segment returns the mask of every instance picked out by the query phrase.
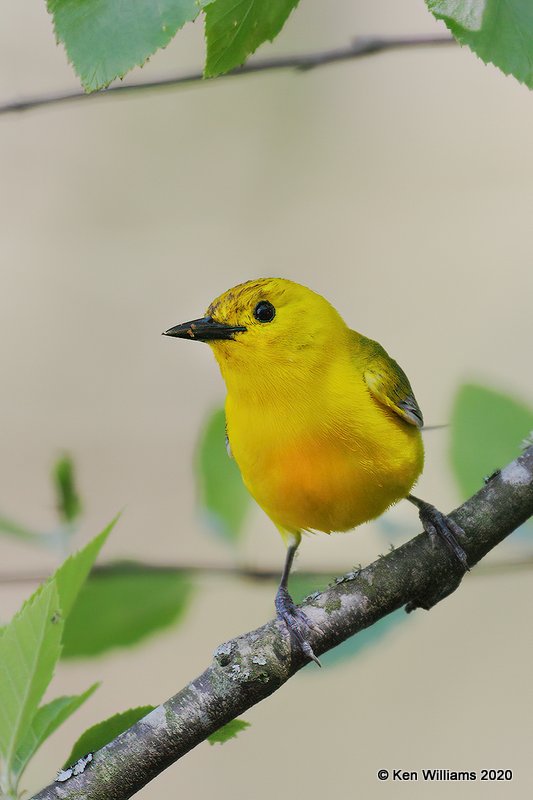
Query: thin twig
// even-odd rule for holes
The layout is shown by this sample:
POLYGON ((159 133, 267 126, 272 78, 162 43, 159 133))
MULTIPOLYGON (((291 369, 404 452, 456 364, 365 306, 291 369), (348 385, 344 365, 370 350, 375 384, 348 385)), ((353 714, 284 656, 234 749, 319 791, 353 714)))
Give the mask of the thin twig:
POLYGON ((392 50, 444 45, 455 43, 453 38, 446 36, 425 36, 421 37, 358 38, 347 47, 299 55, 293 55, 253 61, 214 79, 205 80, 202 71, 197 71, 179 76, 154 81, 115 85, 110 88, 89 94, 79 91, 69 91, 29 98, 16 100, 0 105, 0 115, 31 110, 40 107, 93 99, 119 93, 128 93, 160 89, 174 88, 185 85, 196 84, 211 85, 213 81, 267 71, 288 70, 306 71, 329 64, 363 57, 392 50))
MULTIPOLYGON (((100 564, 94 567, 91 573, 92 577, 129 573, 134 575, 140 572, 149 572, 162 574, 191 575, 210 575, 242 579, 259 582, 277 581, 280 577, 280 568, 258 568, 234 565, 187 563, 161 565, 152 563, 120 561, 100 564)), ((506 559, 485 563, 479 566, 473 574, 473 577, 502 574, 519 571, 527 571, 533 569, 533 555, 528 554, 521 558, 506 559)), ((41 584, 49 578, 49 573, 39 572, 0 572, 0 585, 25 584, 41 584)), ((293 576, 310 581, 318 581, 331 580, 333 576, 342 575, 347 566, 342 568, 326 570, 293 570, 293 576)))
MULTIPOLYGON (((54 782, 34 796, 34 800, 127 800, 157 775, 229 721, 273 693, 307 662, 300 650, 291 648, 291 640, 283 624, 275 619, 258 629, 240 636, 218 647, 209 668, 178 693, 94 754, 88 768, 63 783, 54 782)), ((458 588, 464 574, 457 561, 444 545, 433 542, 427 534, 421 534, 368 566, 336 580, 332 587, 307 599, 302 607, 313 626, 309 637, 312 648, 319 655, 401 607, 411 610, 417 607, 429 609, 458 588)), ((478 493, 450 515, 465 530, 461 540, 471 568, 500 542, 533 514, 533 449, 532 445, 517 459, 492 477, 478 493)))

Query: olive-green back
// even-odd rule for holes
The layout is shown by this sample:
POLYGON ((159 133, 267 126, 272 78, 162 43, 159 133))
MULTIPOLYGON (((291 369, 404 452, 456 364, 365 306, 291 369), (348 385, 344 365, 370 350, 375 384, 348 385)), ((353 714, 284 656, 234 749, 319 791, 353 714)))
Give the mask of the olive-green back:
POLYGON ((380 344, 357 333, 352 332, 356 338, 357 346, 357 356, 362 368, 363 376, 369 390, 376 400, 391 409, 407 422, 419 428, 423 428, 423 417, 408 379, 406 375, 396 361, 392 359, 380 344))

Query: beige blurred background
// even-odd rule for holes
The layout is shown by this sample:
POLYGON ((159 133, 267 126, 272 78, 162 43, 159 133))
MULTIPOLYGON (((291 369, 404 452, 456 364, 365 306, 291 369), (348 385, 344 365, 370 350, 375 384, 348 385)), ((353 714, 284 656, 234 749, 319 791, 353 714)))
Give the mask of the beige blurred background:
MULTIPOLYGON (((268 74, 175 91, 100 100, 1 118, 1 271, 0 314, 1 390, 0 511, 39 528, 53 527, 55 516, 48 472, 54 457, 65 448, 74 455, 86 510, 80 542, 95 534, 121 507, 126 509, 103 557, 230 563, 233 554, 207 531, 196 510, 192 461, 197 433, 206 414, 223 400, 223 386, 209 349, 160 338, 162 329, 202 313, 212 298, 234 283, 262 275, 281 275, 302 282, 327 296, 354 327, 380 341, 409 373, 428 424, 445 422, 457 384, 472 377, 531 400, 533 107, 530 92, 464 50, 445 48, 392 53, 301 74, 268 74)), ((421 612, 357 658, 325 669, 307 668, 277 694, 245 715, 253 728, 223 748, 203 744, 139 793, 144 799, 183 796, 265 800, 271 796, 418 797, 524 797, 532 787, 532 577, 527 571, 487 578, 473 573, 458 592, 428 614, 421 612), (512 769, 512 784, 380 784, 375 771, 382 768, 512 769)), ((166 699, 206 666, 217 643, 264 622, 272 615, 273 587, 213 578, 202 580, 186 622, 133 650, 60 666, 50 694, 78 692, 100 678, 101 690, 41 750, 23 781, 30 793, 51 779, 79 732, 117 710, 166 699)), ((305 0, 276 43, 262 49, 262 56, 345 45, 354 35, 440 33, 421 0, 325 3, 305 0)), ((29 5, 7 0, 0 10, 0 97, 5 100, 78 86, 41 2, 29 5)), ((388 546, 382 532, 370 524, 353 535, 305 540, 298 567, 344 570, 371 559, 388 546)), ((199 22, 190 26, 130 79, 151 79, 200 67, 204 36, 199 22)), ((427 433, 427 466, 418 493, 446 510, 459 502, 447 462, 447 432, 427 433)), ((258 510, 251 516, 242 558, 254 566, 281 566, 284 549, 270 522, 258 510)), ((0 538, 1 571, 54 567, 53 557, 0 538)), ((29 585, 0 586, 0 615, 6 620, 30 590, 29 585)), ((414 510, 404 504, 390 518, 419 528, 414 510)), ((493 558, 516 552, 510 541, 493 558)))

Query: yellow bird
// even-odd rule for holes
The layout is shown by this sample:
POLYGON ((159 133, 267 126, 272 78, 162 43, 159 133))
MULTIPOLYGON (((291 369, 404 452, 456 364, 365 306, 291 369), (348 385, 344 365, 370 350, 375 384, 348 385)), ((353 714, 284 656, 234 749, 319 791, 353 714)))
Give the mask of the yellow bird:
POLYGON ((406 375, 380 344, 348 328, 334 307, 320 295, 299 284, 282 278, 266 278, 243 283, 227 291, 211 303, 204 317, 169 328, 164 335, 207 342, 212 348, 227 387, 226 418, 228 442, 247 489, 279 530, 287 546, 287 556, 275 604, 278 612, 306 656, 318 662, 308 640, 309 619, 295 606, 288 591, 288 576, 303 531, 343 532, 381 515, 387 508, 405 497, 417 506, 426 532, 440 535, 467 570, 466 554, 456 539, 463 533, 457 524, 409 492, 423 469, 422 415, 406 375))

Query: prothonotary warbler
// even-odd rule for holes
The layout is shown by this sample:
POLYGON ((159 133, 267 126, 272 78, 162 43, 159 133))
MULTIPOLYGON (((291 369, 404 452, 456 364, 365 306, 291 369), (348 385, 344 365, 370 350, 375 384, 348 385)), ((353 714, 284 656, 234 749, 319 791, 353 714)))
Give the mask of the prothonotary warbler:
POLYGON ((308 640, 310 621, 293 602, 288 590, 289 573, 303 531, 343 532, 381 515, 388 507, 404 498, 415 504, 426 532, 440 535, 467 570, 466 554, 457 539, 464 534, 456 523, 410 493, 423 468, 422 415, 405 373, 378 343, 348 328, 334 307, 321 296, 300 284, 281 278, 264 278, 243 283, 225 292, 211 303, 204 317, 172 327, 164 333, 169 336, 206 342, 211 346, 227 387, 226 412, 228 443, 248 490, 279 530, 287 546, 286 560, 275 602, 276 609, 306 656, 318 662, 308 640))

